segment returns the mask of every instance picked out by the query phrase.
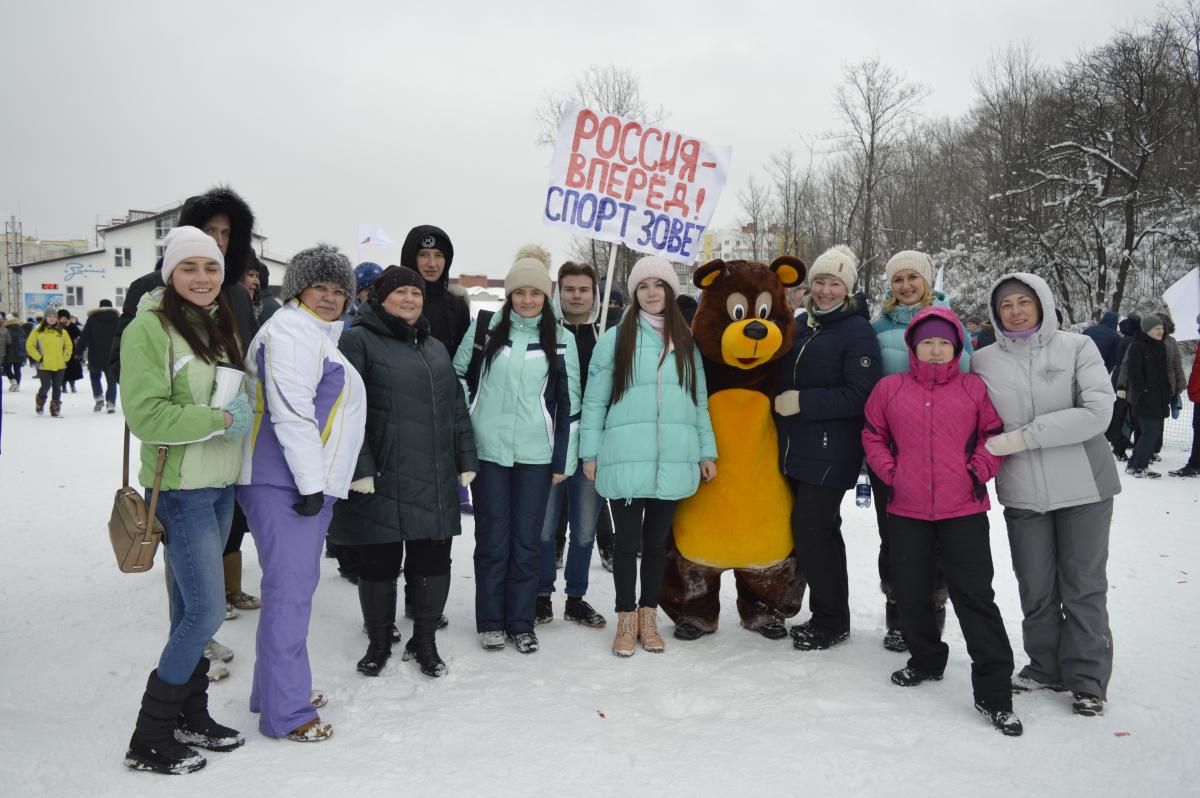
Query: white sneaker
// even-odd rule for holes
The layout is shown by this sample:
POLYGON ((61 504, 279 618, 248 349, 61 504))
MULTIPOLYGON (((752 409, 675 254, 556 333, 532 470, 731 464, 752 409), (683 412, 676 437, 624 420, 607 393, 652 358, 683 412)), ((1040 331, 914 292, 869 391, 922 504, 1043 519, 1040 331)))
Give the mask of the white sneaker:
POLYGON ((231 603, 227 601, 226 605, 225 616, 225 620, 229 620, 236 619, 240 614, 239 610, 231 603))
POLYGON ((221 644, 213 638, 206 646, 205 651, 205 656, 215 663, 218 659, 222 662, 229 662, 234 658, 234 654, 233 650, 221 644))
POLYGON ((503 631, 485 631, 479 633, 480 641, 483 649, 488 651, 501 650, 505 649, 505 635, 503 631))

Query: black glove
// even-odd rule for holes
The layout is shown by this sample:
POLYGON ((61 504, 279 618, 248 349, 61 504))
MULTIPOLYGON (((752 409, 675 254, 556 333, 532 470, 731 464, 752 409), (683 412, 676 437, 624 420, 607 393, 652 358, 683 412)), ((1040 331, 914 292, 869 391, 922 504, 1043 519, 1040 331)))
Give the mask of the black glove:
POLYGON ((324 501, 324 495, 321 491, 313 494, 304 495, 301 502, 292 505, 293 510, 299 515, 309 517, 317 515, 321 511, 324 501))

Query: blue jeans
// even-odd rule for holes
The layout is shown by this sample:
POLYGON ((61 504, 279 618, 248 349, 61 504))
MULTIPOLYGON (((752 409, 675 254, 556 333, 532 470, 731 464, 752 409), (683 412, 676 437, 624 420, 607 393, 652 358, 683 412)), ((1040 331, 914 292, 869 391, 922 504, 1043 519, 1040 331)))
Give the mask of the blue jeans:
MULTIPOLYGON (((190 678, 203 654, 206 645, 223 623, 225 612, 225 592, 222 554, 231 524, 235 490, 233 485, 222 488, 160 491, 156 513, 166 532, 165 552, 169 583, 170 636, 161 654, 158 666, 158 677, 169 684, 184 684, 190 678)), ((150 491, 145 492, 149 502, 150 491)))
POLYGON ((89 373, 94 399, 99 400, 102 396, 109 405, 115 405, 117 396, 117 386, 112 368, 107 366, 100 368, 89 366, 89 373), (101 392, 101 375, 103 375, 107 386, 106 391, 101 392))
POLYGON ((474 558, 476 586, 476 631, 505 631, 511 634, 532 631, 534 623, 540 540, 552 475, 550 464, 538 465, 516 464, 508 468, 481 459, 478 475, 472 486, 475 501, 476 539, 474 558))
POLYGON ((537 595, 549 595, 555 592, 556 564, 556 551, 555 536, 564 499, 568 502, 568 518, 570 533, 565 566, 566 591, 567 597, 582 597, 587 594, 589 570, 601 502, 593 481, 587 479, 582 468, 578 468, 573 476, 564 482, 551 487, 541 534, 541 549, 537 595))
POLYGON ((1148 467, 1162 437, 1163 431, 1164 419, 1160 417, 1138 416, 1137 420, 1139 432, 1128 462, 1128 469, 1143 469, 1148 467))

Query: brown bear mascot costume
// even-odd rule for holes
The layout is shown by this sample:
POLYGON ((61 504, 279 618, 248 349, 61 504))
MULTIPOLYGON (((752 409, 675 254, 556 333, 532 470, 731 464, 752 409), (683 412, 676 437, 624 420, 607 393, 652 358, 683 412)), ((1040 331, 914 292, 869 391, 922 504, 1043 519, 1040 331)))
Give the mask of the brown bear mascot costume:
POLYGON ((788 636, 783 621, 800 611, 806 583, 795 564, 790 516, 794 499, 785 478, 779 471, 778 444, 771 406, 776 390, 776 360, 790 352, 796 334, 793 313, 786 300, 786 289, 803 281, 807 266, 796 258, 783 256, 768 265, 743 260, 711 261, 697 269, 692 279, 703 295, 691 327, 703 360, 708 390, 708 406, 720 456, 720 472, 715 480, 701 483, 695 495, 679 503, 668 550, 661 606, 676 624, 675 638, 693 640, 717 630, 720 608, 719 593, 721 573, 734 569, 738 610, 743 626, 774 640, 788 636))

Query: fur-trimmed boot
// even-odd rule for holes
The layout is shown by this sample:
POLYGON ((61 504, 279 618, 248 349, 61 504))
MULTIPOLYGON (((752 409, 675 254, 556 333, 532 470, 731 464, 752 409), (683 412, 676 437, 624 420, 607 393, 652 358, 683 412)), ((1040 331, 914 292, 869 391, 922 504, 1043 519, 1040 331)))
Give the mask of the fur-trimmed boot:
POLYGON ((52 417, 62 417, 61 408, 62 405, 61 400, 51 400, 49 404, 50 406, 50 412, 52 417))
POLYGON ((201 658, 188 683, 190 692, 184 703, 176 724, 175 737, 180 742, 220 752, 232 751, 244 744, 245 738, 240 732, 217 723, 208 712, 209 659, 201 658))
POLYGON ((38 415, 43 415, 46 402, 46 396, 38 393, 35 397, 35 410, 38 415))
POLYGON ((437 626, 447 599, 450 585, 450 573, 433 576, 406 577, 406 585, 410 587, 414 611, 413 632, 402 657, 403 662, 415 659, 422 673, 431 677, 441 677, 449 671, 437 651, 436 638, 437 626))
POLYGON ((150 673, 135 727, 124 762, 130 769, 174 775, 189 773, 206 766, 206 760, 201 754, 175 739, 175 728, 184 705, 191 692, 190 682, 183 685, 173 685, 162 681, 155 670, 150 673))

